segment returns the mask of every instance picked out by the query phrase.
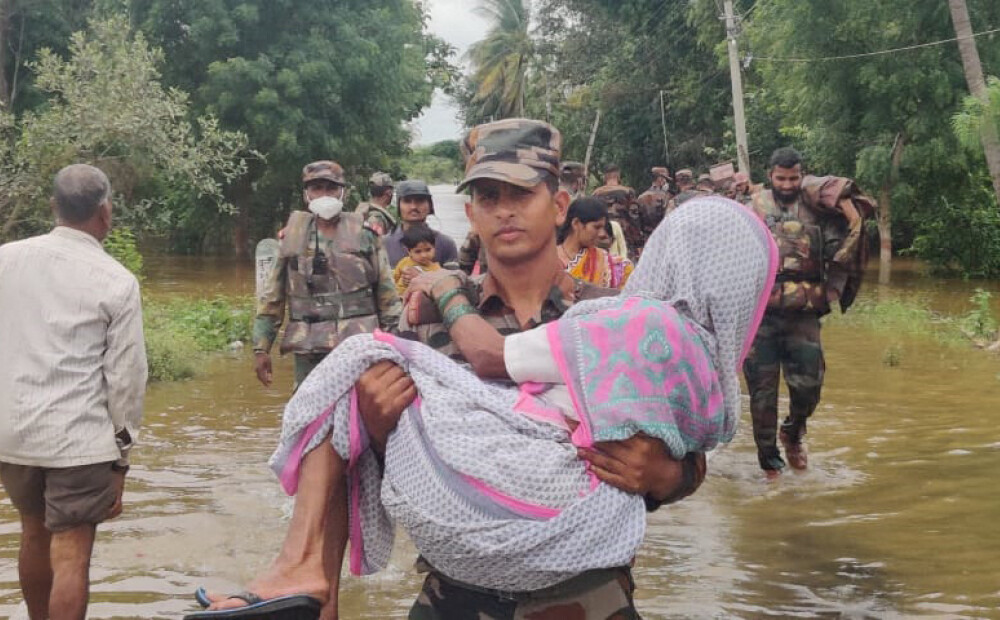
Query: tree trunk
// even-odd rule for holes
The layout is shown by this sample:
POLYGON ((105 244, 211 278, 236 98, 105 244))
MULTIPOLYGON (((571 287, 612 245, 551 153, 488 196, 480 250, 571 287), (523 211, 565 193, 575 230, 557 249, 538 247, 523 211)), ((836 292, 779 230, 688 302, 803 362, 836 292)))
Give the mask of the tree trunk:
MULTIPOLYGON (((967 84, 971 94, 984 102, 988 102, 988 94, 978 51, 974 37, 966 3, 966 0, 948 0, 967 84)), ((994 123, 984 123, 981 139, 998 204, 1000 206, 1000 140, 994 123)))
POLYGON ((8 52, 10 45, 10 37, 11 15, 13 8, 13 0, 0 0, 0 105, 4 108, 9 108, 11 101, 10 94, 10 87, 7 76, 6 71, 8 52))
POLYGON ((879 191, 879 196, 877 220, 880 242, 879 283, 886 284, 890 283, 892 257, 891 193, 898 180, 900 166, 905 143, 905 137, 901 132, 896 137, 891 153, 891 161, 889 174, 879 191))
POLYGON ((601 113, 599 109, 596 113, 595 119, 590 136, 586 151, 584 164, 585 174, 585 188, 589 181, 589 175, 590 171, 589 167, 591 159, 594 144, 600 121, 601 113))

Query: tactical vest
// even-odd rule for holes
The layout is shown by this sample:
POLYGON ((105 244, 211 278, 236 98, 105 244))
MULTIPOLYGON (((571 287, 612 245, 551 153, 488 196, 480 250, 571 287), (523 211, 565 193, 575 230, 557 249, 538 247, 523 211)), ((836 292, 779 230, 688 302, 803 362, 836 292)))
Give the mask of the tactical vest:
POLYGON ((776 205, 770 192, 762 192, 753 202, 755 209, 764 220, 776 243, 779 255, 779 261, 775 284, 768 302, 768 308, 790 311, 814 311, 820 314, 828 313, 829 307, 825 293, 825 262, 823 258, 823 234, 820 226, 804 221, 800 216, 800 210, 805 208, 801 202, 786 211, 776 205))
POLYGON ((291 215, 279 248, 279 257, 287 259, 287 283, 290 319, 280 346, 281 353, 325 353, 333 349, 341 339, 356 333, 371 332, 378 328, 376 293, 378 274, 374 256, 374 246, 365 242, 374 234, 365 230, 362 217, 355 213, 342 213, 339 218, 333 240, 319 240, 314 215, 304 211, 295 211, 291 215))

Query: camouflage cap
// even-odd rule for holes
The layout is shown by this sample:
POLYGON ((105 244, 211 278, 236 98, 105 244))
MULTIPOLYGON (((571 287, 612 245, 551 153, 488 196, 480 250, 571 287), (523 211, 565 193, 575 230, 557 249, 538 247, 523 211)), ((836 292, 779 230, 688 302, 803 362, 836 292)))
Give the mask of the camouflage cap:
POLYGON ((671 181, 669 170, 665 167, 654 167, 650 170, 654 177, 661 177, 671 181))
POLYGON ((469 131, 462 142, 461 150, 465 165, 465 178, 455 191, 461 191, 473 181, 480 179, 493 179, 524 188, 531 188, 548 178, 558 179, 560 171, 561 134, 556 128, 542 121, 518 118, 502 120, 477 126, 469 131))
POLYGON ((676 172, 676 176, 677 180, 683 180, 681 179, 692 180, 693 178, 693 171, 689 169, 682 169, 676 172))
POLYGON ((704 174, 699 175, 698 180, 699 183, 706 182, 712 182, 711 176, 706 173, 702 173, 704 174))
POLYGON ((346 186, 344 171, 342 167, 334 161, 326 160, 320 160, 308 164, 303 168, 302 177, 302 183, 305 185, 313 181, 320 180, 326 180, 342 186, 346 186))
POLYGON ((565 177, 582 178, 585 176, 585 171, 583 163, 572 161, 563 161, 561 165, 561 176, 565 177))
POLYGON ((393 185, 393 180, 388 173, 378 171, 373 173, 369 179, 369 184, 374 187, 388 187, 393 185))
POLYGON ((622 204, 627 205, 635 200, 635 191, 631 187, 619 185, 605 185, 594 190, 593 196, 600 198, 608 204, 622 204))

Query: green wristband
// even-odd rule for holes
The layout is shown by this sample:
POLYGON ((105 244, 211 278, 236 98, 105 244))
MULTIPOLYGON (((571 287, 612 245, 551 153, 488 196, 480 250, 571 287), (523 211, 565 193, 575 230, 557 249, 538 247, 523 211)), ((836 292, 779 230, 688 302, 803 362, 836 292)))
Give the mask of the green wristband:
POLYGON ((443 315, 447 306, 456 296, 464 294, 464 289, 460 286, 459 286, 447 291, 438 298, 436 302, 439 312, 443 315))
POLYGON ((456 321, 463 316, 471 314, 477 314, 477 309, 468 303, 461 303, 450 308, 444 313, 443 322, 445 327, 450 330, 456 321))

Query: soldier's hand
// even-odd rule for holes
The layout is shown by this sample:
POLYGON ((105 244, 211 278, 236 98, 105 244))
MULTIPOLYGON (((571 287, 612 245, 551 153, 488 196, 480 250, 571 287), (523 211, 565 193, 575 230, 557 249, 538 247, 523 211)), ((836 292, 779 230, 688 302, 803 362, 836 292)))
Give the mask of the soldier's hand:
POLYGON ((267 352, 259 351, 255 353, 255 370, 257 378, 265 387, 269 387, 272 383, 273 377, 271 357, 267 352))
POLYGON ((683 462, 672 458, 663 442, 658 439, 642 434, 637 434, 623 441, 603 442, 596 443, 593 449, 580 449, 579 456, 591 463, 591 469, 600 480, 627 492, 650 496, 658 501, 671 498, 675 501, 693 493, 700 485, 706 473, 704 454, 698 456, 697 473, 691 488, 684 490, 683 462), (683 490, 682 496, 675 495, 683 490))
POLYGON ((407 300, 417 294, 422 294, 435 301, 448 291, 463 286, 465 282, 465 272, 442 269, 434 271, 420 273, 410 281, 407 293, 407 300))
POLYGON ((392 362, 382 361, 374 365, 361 375, 355 385, 357 393, 359 410, 368 432, 375 450, 384 454, 386 443, 388 436, 395 428, 403 411, 413 402, 417 395, 416 387, 410 377, 398 366, 392 362))

